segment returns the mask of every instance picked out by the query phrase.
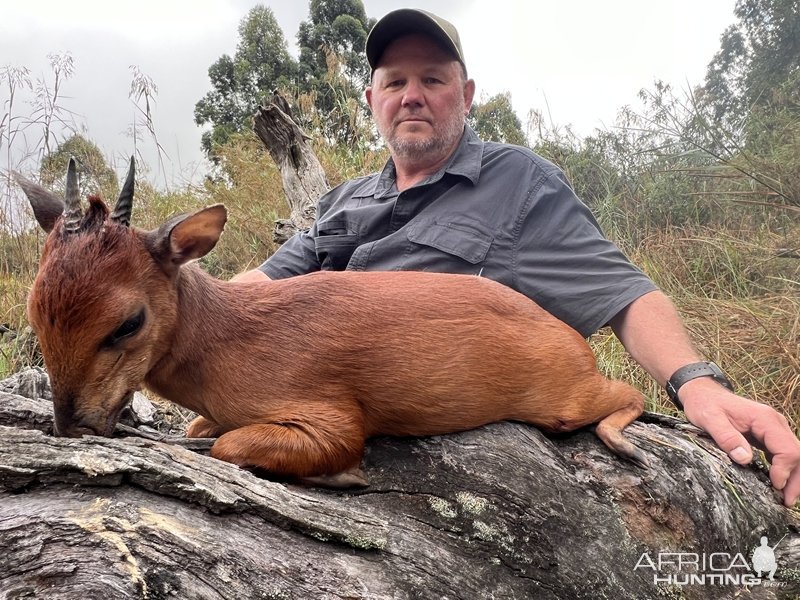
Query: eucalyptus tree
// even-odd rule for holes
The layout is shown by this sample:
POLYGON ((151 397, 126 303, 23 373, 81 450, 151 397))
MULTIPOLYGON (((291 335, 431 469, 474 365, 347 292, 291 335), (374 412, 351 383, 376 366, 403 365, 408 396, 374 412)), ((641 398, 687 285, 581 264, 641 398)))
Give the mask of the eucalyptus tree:
POLYGON ((297 75, 298 67, 297 62, 289 53, 286 39, 271 9, 261 4, 252 8, 239 25, 239 40, 234 57, 225 54, 209 67, 208 73, 212 88, 195 106, 195 122, 199 125, 211 124, 211 129, 203 133, 202 145, 208 156, 212 155, 214 146, 225 143, 232 134, 250 129, 256 108, 263 98, 277 88, 292 85, 297 75))

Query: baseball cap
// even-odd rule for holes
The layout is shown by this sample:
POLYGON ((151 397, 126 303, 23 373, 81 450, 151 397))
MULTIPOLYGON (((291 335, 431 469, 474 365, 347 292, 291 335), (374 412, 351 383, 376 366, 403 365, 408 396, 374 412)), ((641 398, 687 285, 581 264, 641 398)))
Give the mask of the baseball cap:
POLYGON ((376 69, 379 61, 387 46, 395 39, 406 34, 419 33, 428 35, 435 39, 454 55, 461 63, 466 68, 458 32, 453 24, 442 18, 427 11, 419 9, 399 9, 389 13, 379 20, 371 30, 366 40, 366 55, 372 71, 376 69))

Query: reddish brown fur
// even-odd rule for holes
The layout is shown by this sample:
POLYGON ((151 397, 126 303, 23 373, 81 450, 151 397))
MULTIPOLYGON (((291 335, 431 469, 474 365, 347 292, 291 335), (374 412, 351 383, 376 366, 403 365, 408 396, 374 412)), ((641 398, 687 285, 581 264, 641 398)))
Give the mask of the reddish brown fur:
MULTIPOLYGON (((621 430, 642 412, 643 396, 625 383, 608 381, 597 371, 593 354, 580 335, 520 294, 500 284, 479 277, 411 272, 327 272, 262 283, 237 283, 218 281, 191 264, 177 269, 175 257, 165 256, 150 234, 108 222, 65 240, 56 227, 47 242, 29 302, 29 315, 38 334, 54 386, 58 429, 70 435, 92 432, 109 435, 127 396, 141 385, 202 415, 186 432, 191 436, 219 436, 211 455, 242 466, 256 466, 278 474, 301 477, 335 473, 358 466, 366 438, 376 435, 435 435, 469 429, 499 420, 521 420, 552 431, 568 431, 602 420, 596 432, 615 452, 644 463, 643 454, 621 436, 621 430), (148 317, 142 331, 113 352, 102 348, 102 339, 143 306, 148 317)), ((176 237, 192 237, 189 226, 176 237)))

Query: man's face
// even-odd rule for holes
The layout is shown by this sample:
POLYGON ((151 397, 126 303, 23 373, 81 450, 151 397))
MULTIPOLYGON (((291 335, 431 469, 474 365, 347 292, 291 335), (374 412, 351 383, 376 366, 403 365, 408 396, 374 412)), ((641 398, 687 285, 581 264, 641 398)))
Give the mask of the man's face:
POLYGON ((409 159, 415 162, 436 162, 448 156, 454 149, 462 135, 466 115, 470 108, 474 92, 474 82, 465 79, 460 63, 427 36, 414 34, 397 38, 385 50, 373 77, 372 84, 366 91, 366 97, 379 131, 395 157, 409 159))

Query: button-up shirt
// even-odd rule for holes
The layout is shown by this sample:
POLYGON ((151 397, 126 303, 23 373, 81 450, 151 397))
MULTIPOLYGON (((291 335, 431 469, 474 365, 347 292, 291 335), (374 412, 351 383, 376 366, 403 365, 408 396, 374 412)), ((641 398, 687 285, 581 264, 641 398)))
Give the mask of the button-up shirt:
POLYGON ((527 148, 483 141, 468 127, 448 164, 429 178, 399 193, 394 164, 390 158, 382 172, 345 182, 319 199, 316 222, 310 230, 296 234, 259 268, 273 280, 320 270, 411 270, 469 274, 491 278, 522 293, 587 337, 592 334, 638 297, 657 288, 651 280, 629 262, 616 245, 606 239, 589 209, 577 198, 560 169, 527 148))

